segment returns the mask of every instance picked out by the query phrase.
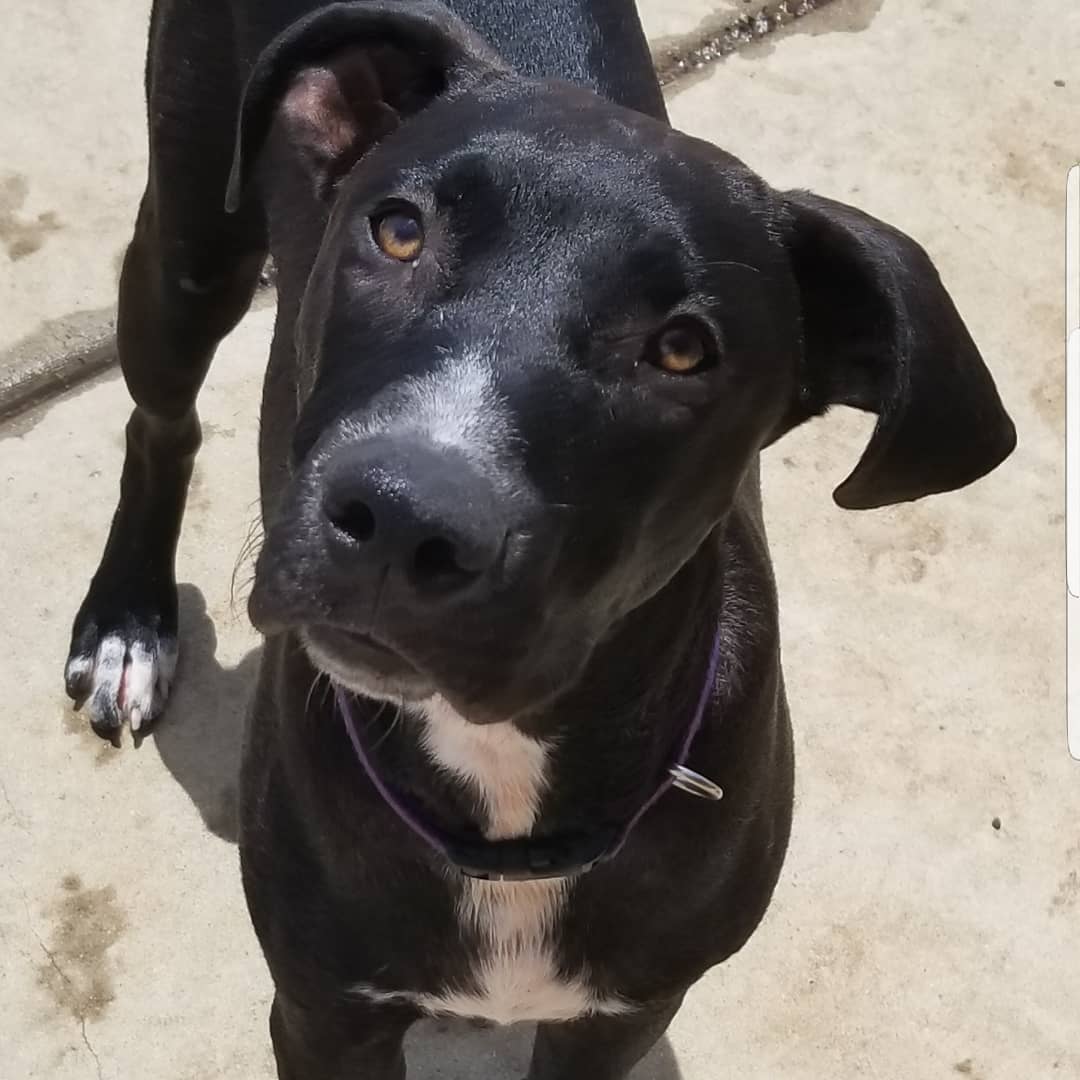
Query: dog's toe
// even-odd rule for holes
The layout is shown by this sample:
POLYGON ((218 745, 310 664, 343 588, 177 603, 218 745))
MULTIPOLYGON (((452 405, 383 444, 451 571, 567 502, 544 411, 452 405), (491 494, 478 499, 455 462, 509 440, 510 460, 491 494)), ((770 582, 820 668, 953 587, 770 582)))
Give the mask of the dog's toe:
POLYGON ((175 637, 108 633, 86 651, 73 651, 66 664, 65 679, 68 694, 85 709, 93 730, 104 738, 112 738, 126 721, 134 734, 162 713, 176 668, 178 649, 175 637))

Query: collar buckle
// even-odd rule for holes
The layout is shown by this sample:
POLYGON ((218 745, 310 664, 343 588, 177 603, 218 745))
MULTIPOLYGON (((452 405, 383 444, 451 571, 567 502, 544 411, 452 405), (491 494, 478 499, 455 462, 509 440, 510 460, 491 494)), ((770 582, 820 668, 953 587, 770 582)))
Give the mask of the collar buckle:
POLYGON ((713 781, 682 764, 676 764, 668 769, 674 787, 693 796, 717 802, 723 798, 723 789, 713 781))

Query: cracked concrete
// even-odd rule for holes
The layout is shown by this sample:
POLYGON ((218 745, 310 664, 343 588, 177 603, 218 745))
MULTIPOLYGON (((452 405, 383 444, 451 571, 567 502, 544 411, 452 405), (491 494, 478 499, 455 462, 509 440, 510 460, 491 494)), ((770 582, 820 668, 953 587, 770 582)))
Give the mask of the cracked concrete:
MULTIPOLYGON (((801 429, 765 455, 765 491, 781 598, 786 670, 798 748, 798 799, 791 852, 772 910, 744 952, 699 984, 639 1080, 800 1080, 962 1076, 993 1080, 1080 1076, 1075 1034, 1076 939, 1080 931, 1080 786, 1065 745, 1061 551, 1063 545, 1062 195, 1066 165, 1078 156, 1080 10, 1068 0, 1020 6, 1001 0, 839 0, 669 93, 675 123, 740 155, 778 185, 806 186, 853 202, 911 232, 929 249, 995 373, 1020 430, 1020 449, 1005 467, 967 491, 888 511, 844 515, 828 495, 858 455, 869 421, 843 413, 801 429)), ((0 1046, 0 1076, 31 1080, 272 1078, 266 1023, 269 983, 244 910, 233 840, 240 721, 258 650, 230 581, 254 514, 256 408, 273 312, 254 312, 224 345, 200 402, 207 427, 179 553, 183 658, 168 719, 137 749, 102 745, 68 709, 60 677, 71 617, 97 560, 115 502, 128 402, 112 371, 0 427, 0 565, 9 568, 0 623, 6 738, 0 742, 0 1046), (78 1018, 39 979, 50 950, 76 987, 89 988, 99 967, 109 977, 108 1002, 78 1018), (60 942, 86 953, 89 967, 68 966, 60 942)), ((517 1080, 527 1056, 527 1032, 425 1027, 412 1038, 413 1080, 517 1080)), ((28 201, 30 218, 54 206, 28 201)), ((50 250, 52 233, 23 266, 50 250)))

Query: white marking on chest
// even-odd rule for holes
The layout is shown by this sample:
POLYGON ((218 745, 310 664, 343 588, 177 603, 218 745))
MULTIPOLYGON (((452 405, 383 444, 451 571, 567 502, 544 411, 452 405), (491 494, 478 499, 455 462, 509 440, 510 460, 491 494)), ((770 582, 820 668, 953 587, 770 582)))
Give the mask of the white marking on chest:
MULTIPOLYGON (((409 1001, 431 1013, 485 1019, 504 1024, 522 1021, 567 1020, 593 1013, 620 1014, 632 1007, 618 998, 601 998, 588 984, 587 971, 569 976, 557 970, 553 940, 571 885, 568 881, 492 882, 468 879, 464 881, 456 912, 462 929, 480 941, 480 954, 471 975, 479 990, 469 993, 453 990, 437 994, 388 992, 360 984, 353 990, 377 1001, 409 1001)), ((493 840, 527 835, 533 827, 547 782, 548 745, 521 732, 511 724, 475 725, 466 721, 438 696, 424 703, 422 746, 437 765, 465 783, 476 793, 483 811, 482 828, 486 838, 493 840)))
POLYGON ((467 722, 437 695, 424 704, 424 728, 421 741, 431 760, 440 768, 467 784, 479 797, 484 813, 482 829, 487 840, 495 840, 527 835, 535 823, 541 798, 548 784, 547 769, 549 748, 543 741, 526 736, 510 723, 479 725, 467 722))

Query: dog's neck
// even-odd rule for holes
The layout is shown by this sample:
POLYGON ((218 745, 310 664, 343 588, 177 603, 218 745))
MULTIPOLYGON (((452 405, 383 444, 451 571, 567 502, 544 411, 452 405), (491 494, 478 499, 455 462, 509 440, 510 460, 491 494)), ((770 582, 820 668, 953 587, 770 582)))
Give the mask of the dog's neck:
POLYGON ((562 79, 586 86, 617 104, 666 120, 666 111, 634 0, 517 0, 511 5, 484 0, 448 0, 448 6, 479 32, 519 73, 528 77, 562 79))
POLYGON ((469 722, 439 696, 401 711, 361 699, 350 722, 360 727, 366 761, 432 825, 447 832, 480 833, 489 840, 574 834, 626 824, 656 791, 697 710, 718 637, 718 618, 723 619, 722 566, 711 541, 659 594, 626 619, 599 649, 579 683, 549 707, 524 721, 480 725, 469 722))

